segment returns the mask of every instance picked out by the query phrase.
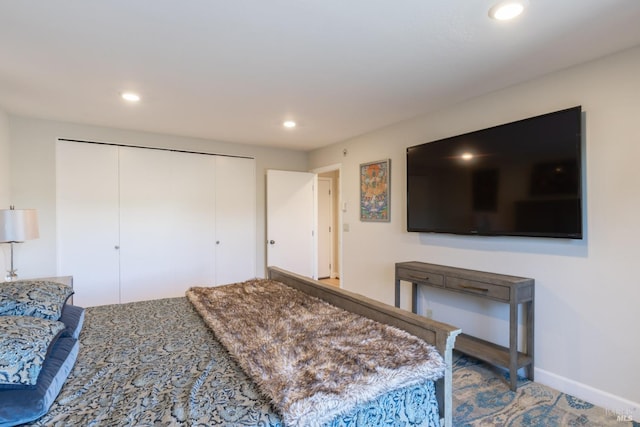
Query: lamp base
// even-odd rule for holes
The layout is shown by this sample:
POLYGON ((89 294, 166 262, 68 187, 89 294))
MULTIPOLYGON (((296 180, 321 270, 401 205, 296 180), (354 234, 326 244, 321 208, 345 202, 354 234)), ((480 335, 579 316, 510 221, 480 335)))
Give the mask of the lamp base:
POLYGON ((10 253, 11 257, 10 266, 10 270, 7 270, 7 273, 5 277, 5 281, 12 281, 17 279, 17 270, 14 266, 14 244, 18 242, 11 241, 10 244, 10 253))
POLYGON ((18 277, 17 272, 16 274, 17 269, 11 269, 13 270, 8 270, 6 275, 5 277, 5 281, 13 281, 17 279, 18 277))

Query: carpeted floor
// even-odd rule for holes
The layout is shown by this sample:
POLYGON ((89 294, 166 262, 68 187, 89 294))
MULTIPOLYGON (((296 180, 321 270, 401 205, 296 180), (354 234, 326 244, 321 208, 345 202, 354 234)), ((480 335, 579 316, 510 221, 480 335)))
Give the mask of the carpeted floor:
POLYGON ((510 391, 508 383, 508 373, 490 366, 470 357, 454 353, 453 380, 453 426, 458 427, 470 426, 547 427, 598 427, 602 426, 639 427, 640 423, 625 421, 625 417, 636 414, 622 414, 607 410, 537 383, 522 378, 518 379, 518 388, 516 392, 510 391))

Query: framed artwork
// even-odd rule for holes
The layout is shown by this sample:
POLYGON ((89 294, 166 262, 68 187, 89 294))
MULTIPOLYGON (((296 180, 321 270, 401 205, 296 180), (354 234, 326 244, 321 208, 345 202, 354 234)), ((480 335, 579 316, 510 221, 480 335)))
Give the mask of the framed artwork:
POLYGON ((390 222, 390 159, 367 163, 360 165, 360 221, 385 222, 390 222))

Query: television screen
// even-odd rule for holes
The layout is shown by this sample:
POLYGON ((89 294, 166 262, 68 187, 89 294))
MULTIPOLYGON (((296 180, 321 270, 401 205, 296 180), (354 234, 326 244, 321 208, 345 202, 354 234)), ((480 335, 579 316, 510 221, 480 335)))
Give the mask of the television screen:
POLYGON ((499 235, 553 237, 582 239, 581 162, 581 107, 576 107, 407 148, 407 231, 483 235, 499 235))

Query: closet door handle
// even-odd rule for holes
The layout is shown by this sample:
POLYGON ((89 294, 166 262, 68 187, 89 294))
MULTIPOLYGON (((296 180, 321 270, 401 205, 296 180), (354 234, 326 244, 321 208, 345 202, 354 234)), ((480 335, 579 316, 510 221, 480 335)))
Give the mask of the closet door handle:
POLYGON ((115 251, 116 250, 119 250, 121 248, 119 247, 121 246, 118 245, 114 246, 115 251))

